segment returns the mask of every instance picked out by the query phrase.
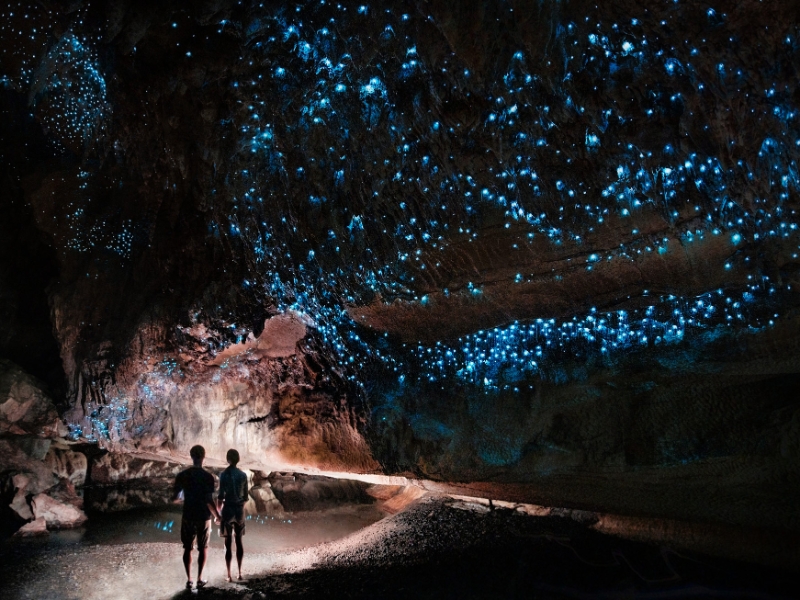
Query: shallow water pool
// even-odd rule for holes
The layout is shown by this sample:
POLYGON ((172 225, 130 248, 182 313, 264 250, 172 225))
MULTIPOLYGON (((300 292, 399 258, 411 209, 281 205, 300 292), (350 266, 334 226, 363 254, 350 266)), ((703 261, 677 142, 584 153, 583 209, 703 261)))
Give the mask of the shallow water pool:
MULTIPOLYGON (((180 529, 181 507, 142 508, 124 512, 92 515, 86 526, 80 529, 55 532, 40 538, 6 540, 0 543, 0 596, 3 600, 45 598, 56 600, 106 598, 121 600, 137 598, 170 598, 184 586, 185 580, 181 558, 180 529)), ((282 516, 254 515, 248 517, 244 544, 245 552, 244 569, 245 577, 268 570, 279 553, 310 547, 344 537, 376 522, 385 515, 376 505, 354 504, 322 510, 287 514, 282 516)), ((204 576, 217 586, 221 584, 225 574, 223 541, 213 527, 208 561, 204 576)))

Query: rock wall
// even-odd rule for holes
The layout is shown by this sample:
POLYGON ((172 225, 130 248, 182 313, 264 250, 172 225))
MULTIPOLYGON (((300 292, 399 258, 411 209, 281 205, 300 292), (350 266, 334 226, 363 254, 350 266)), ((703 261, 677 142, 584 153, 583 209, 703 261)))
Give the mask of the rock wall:
MULTIPOLYGON (((18 355, 52 385, 71 437, 116 452, 184 453, 198 441, 217 459, 232 445, 251 461, 363 472, 405 473, 438 481, 513 486, 502 492, 579 506, 665 516, 796 528, 797 514, 781 491, 797 489, 798 272, 800 124, 798 6, 750 1, 721 5, 564 2, 380 2, 364 7, 311 2, 294 8, 221 1, 181 8, 108 0, 61 9, 21 1, 2 41, 2 112, 3 203, 0 305, 5 317, 0 356, 18 355), (702 488, 720 492, 713 502, 703 502, 702 488)), ((0 397, 2 435, 34 435, 14 461, 44 461, 42 415, 23 418, 28 401, 18 386, 0 397)), ((68 454, 48 457, 45 471, 77 483, 68 454)))
POLYGON ((307 345, 302 353, 298 346, 305 343, 305 326, 297 328, 297 320, 288 316, 267 319, 262 335, 251 343, 233 344, 217 354, 204 346, 214 335, 205 326, 188 328, 180 334, 188 341, 176 357, 162 341, 139 340, 135 350, 115 372, 113 384, 110 376, 87 388, 98 400, 86 399, 65 414, 74 435, 97 441, 103 446, 115 450, 180 452, 186 455, 193 445, 202 443, 210 457, 222 460, 229 448, 235 447, 245 459, 263 464, 312 466, 332 470, 372 471, 379 467, 364 439, 365 415, 359 409, 359 397, 350 395, 344 382, 338 386, 319 366, 320 357, 307 345))
POLYGON ((81 526, 86 521, 82 498, 76 488, 85 484, 88 464, 86 456, 71 449, 71 443, 64 438, 67 430, 43 384, 9 361, 0 359, 0 533, 4 535, 19 531, 19 536, 46 534, 48 530, 81 526))
POLYGON ((463 401, 456 390, 419 389, 410 394, 417 401, 400 403, 395 398, 376 411, 375 454, 397 468, 437 482, 456 482, 462 494, 637 515, 790 530, 800 529, 800 515, 793 500, 800 490, 798 378, 797 317, 768 332, 721 337, 693 350, 637 354, 615 364, 599 366, 587 373, 583 361, 564 362, 564 382, 539 383, 534 394, 491 394, 463 401))

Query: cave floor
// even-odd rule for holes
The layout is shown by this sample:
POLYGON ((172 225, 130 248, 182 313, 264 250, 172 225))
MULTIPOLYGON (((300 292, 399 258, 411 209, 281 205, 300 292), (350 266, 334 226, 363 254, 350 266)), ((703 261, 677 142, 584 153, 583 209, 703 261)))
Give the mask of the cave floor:
MULTIPOLYGON (((92 514, 85 528, 55 532, 45 537, 0 541, 0 599, 97 600, 130 600, 144 598, 155 600, 171 597, 185 585, 180 538, 181 507, 174 506, 166 508, 141 508, 118 513, 92 514)), ((247 553, 244 565, 245 574, 306 566, 310 558, 306 549, 341 538, 370 525, 386 515, 377 506, 349 504, 334 508, 275 516, 253 516, 248 518, 244 544, 247 553)), ((213 585, 224 584, 224 545, 214 526, 204 576, 213 585)), ((197 565, 194 561, 192 572, 194 577, 197 565)), ((227 586, 235 592, 240 586, 227 586)))
POLYGON ((358 598, 647 598, 791 598, 800 596, 800 586, 788 571, 673 550, 667 547, 625 540, 593 531, 578 519, 563 517, 531 517, 509 510, 470 506, 443 497, 427 496, 397 514, 371 523, 368 515, 349 508, 308 517, 293 517, 291 534, 279 531, 284 524, 246 536, 245 581, 238 585, 223 582, 224 563, 218 537, 213 542, 206 574, 211 586, 198 592, 182 590, 181 546, 175 541, 158 541, 155 526, 145 542, 135 541, 132 529, 120 537, 77 539, 35 540, 5 547, 0 570, 4 598, 102 599, 157 599, 358 598), (344 515, 350 524, 332 532, 332 523, 344 515))

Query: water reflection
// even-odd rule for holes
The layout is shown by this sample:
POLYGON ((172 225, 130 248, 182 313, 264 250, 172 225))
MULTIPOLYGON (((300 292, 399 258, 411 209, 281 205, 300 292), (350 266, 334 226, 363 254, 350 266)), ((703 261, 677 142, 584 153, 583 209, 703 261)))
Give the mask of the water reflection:
MULTIPOLYGON (((376 505, 346 505, 317 511, 307 511, 290 514, 250 514, 246 516, 247 524, 244 546, 251 552, 270 552, 295 549, 337 539, 375 522, 385 515, 376 505)), ((73 539, 72 543, 92 544, 165 543, 180 543, 181 506, 173 505, 168 507, 141 508, 123 512, 93 514, 78 540, 73 539)), ((218 526, 213 526, 210 544, 211 548, 223 548, 223 542, 218 526)), ((65 532, 54 532, 50 537, 61 537, 65 532)))
POLYGON ((159 520, 154 524, 155 528, 170 533, 172 533, 173 526, 175 522, 173 519, 168 522, 163 524, 159 520))
MULTIPOLYGON (((91 512, 89 521, 83 528, 53 532, 40 538, 0 541, 0 598, 71 600, 78 597, 87 600, 106 600, 112 596, 118 600, 171 597, 185 582, 180 560, 181 505, 168 505, 112 512, 91 512)), ((272 513, 257 512, 247 515, 247 526, 244 541, 246 574, 263 572, 270 568, 280 553, 308 547, 342 538, 381 519, 385 515, 376 504, 345 504, 321 510, 287 513, 282 510, 272 513)), ((224 576, 224 541, 215 525, 212 532, 207 575, 210 580, 221 582, 224 576)))

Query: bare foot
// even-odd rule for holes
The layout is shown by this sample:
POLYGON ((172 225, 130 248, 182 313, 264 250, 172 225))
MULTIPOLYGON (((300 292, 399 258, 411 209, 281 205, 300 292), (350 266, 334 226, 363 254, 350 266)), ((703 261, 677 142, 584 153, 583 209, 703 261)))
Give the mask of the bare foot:
POLYGON ((226 577, 226 582, 230 582, 232 581, 232 577, 229 573, 226 577))

